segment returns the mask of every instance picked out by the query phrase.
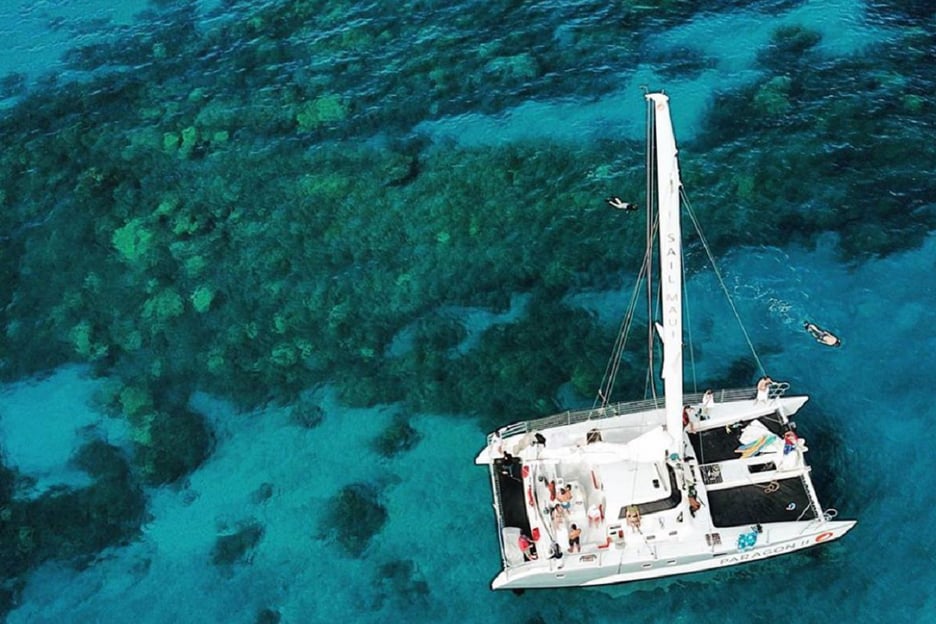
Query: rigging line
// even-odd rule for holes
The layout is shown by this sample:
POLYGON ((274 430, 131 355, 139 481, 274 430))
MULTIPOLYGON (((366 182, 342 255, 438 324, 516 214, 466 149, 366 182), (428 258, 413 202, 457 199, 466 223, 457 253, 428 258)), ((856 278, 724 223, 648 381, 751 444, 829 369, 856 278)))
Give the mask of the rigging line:
POLYGON ((680 192, 686 206, 687 212, 692 222, 702 244, 719 284, 723 291, 744 337, 759 369, 764 376, 766 372, 747 331, 744 326, 739 313, 729 292, 726 284, 721 273, 718 268, 713 254, 689 201, 682 189, 680 192))
POLYGON ((592 406, 597 406, 600 400, 602 408, 610 402, 611 396, 620 366, 620 362, 624 351, 636 308, 641 286, 650 260, 646 254, 638 274, 636 282, 623 318, 608 362, 606 366, 598 396, 592 406))
POLYGON ((809 498, 809 502, 798 516, 796 520, 797 522, 802 521, 806 514, 813 506, 813 501, 809 498))
POLYGON ((808 504, 804 510, 800 514, 797 518, 797 521, 801 521, 811 507, 816 511, 817 515, 816 519, 818 519, 824 515, 816 494, 814 489, 810 485, 804 477, 804 475, 800 475, 800 481, 807 494, 808 504))
POLYGON ((640 289, 640 285, 645 265, 638 276, 638 281, 635 287, 628 309, 628 313, 625 319, 625 323, 617 341, 612 356, 611 370, 606 389, 606 398, 610 400, 620 368, 626 345, 627 338, 632 324, 640 289))
POLYGON ((596 397, 593 407, 598 405, 601 401, 601 407, 605 407, 609 402, 620 365, 620 359, 623 354, 639 295, 640 287, 647 265, 646 257, 641 268, 623 319, 620 326, 616 340, 612 349, 612 353, 607 365, 598 397, 596 397))

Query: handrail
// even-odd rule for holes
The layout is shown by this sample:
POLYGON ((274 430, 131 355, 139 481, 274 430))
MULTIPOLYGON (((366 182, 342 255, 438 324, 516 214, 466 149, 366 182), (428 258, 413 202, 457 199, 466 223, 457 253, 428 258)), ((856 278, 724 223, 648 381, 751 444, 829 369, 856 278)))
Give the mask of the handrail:
POLYGON ((503 535, 503 518, 501 512, 501 490, 499 480, 496 474, 496 465, 492 462, 490 466, 490 475, 492 483, 492 493, 494 501, 493 504, 497 527, 498 539, 500 543, 500 548, 502 556, 503 569, 507 569, 509 565, 506 558, 506 552, 503 535))
MULTIPOLYGON (((596 420, 600 420, 638 412, 664 408, 664 399, 660 397, 655 399, 647 399, 635 401, 614 403, 604 407, 562 412, 541 418, 513 423, 498 430, 499 435, 503 438, 538 430, 596 420)), ((749 388, 724 389, 714 392, 716 402, 722 402, 756 398, 756 389, 749 388)), ((789 387, 786 382, 772 383, 768 394, 771 399, 780 398, 789 387)), ((682 396, 685 405, 696 405, 701 404, 703 393, 689 393, 682 396)), ((489 445, 493 440, 494 432, 487 437, 489 445)))

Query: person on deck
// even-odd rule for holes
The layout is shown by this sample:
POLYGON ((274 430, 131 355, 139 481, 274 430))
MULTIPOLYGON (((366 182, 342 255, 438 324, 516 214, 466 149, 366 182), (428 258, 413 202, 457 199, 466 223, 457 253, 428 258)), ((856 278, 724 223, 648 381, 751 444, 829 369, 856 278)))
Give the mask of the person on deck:
POLYGON ((569 548, 568 552, 572 553, 575 552, 581 552, 580 540, 582 531, 578 528, 576 524, 572 524, 569 533, 569 548))
POLYGON ((757 391, 755 403, 767 403, 769 396, 769 392, 770 386, 775 382, 768 376, 762 376, 757 383, 757 391))
POLYGON ((701 419, 706 420, 709 418, 711 409, 714 404, 714 394, 712 389, 707 389, 703 395, 701 403, 701 419))
POLYGON ((557 496, 556 485, 555 480, 550 480, 547 484, 547 489, 550 495, 549 500, 551 501, 555 501, 557 496))
POLYGON ((603 514, 600 506, 594 504, 589 507, 587 513, 587 517, 589 522, 589 526, 595 528, 599 527, 601 523, 603 514))
MULTIPOLYGON (((557 542, 553 542, 550 546, 550 559, 554 559, 561 560, 563 556, 561 546, 557 542)), ((562 567, 560 563, 560 567, 562 567)))
POLYGON ((573 498, 571 485, 565 485, 560 491, 557 498, 560 505, 567 511, 571 508, 572 496, 573 498))
POLYGON ((682 419, 683 427, 691 433, 695 433, 695 423, 699 413, 697 409, 689 405, 684 405, 682 415, 682 419))
POLYGON ((533 543, 526 535, 521 533, 520 537, 518 539, 518 545, 527 560, 533 560, 538 559, 533 543))
POLYGON ((564 508, 561 505, 557 504, 551 509, 550 513, 554 531, 557 531, 564 526, 566 518, 566 513, 564 508))
POLYGON ((640 525, 641 521, 639 509, 636 505, 629 505, 625 511, 625 518, 627 526, 630 527, 633 532, 640 532, 640 525))

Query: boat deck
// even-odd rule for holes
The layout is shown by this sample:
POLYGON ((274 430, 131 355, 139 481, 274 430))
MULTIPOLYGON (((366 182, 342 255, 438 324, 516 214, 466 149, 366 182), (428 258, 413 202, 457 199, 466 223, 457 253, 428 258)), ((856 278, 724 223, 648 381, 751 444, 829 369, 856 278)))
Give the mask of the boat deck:
MULTIPOLYGON (((800 536, 825 521, 811 485, 803 443, 788 449, 783 446, 783 434, 793 429, 788 418, 806 402, 807 397, 777 397, 766 403, 740 397, 710 406, 706 419, 693 418, 683 433, 682 461, 661 461, 642 454, 642 447, 659 445, 661 409, 651 406, 641 412, 629 404, 585 421, 565 414, 545 420, 522 423, 509 427, 510 437, 490 436, 488 445, 475 460, 490 467, 504 564, 499 583, 532 575, 540 580, 525 585, 590 583, 599 575, 595 569, 611 565, 619 575, 650 576, 663 574, 658 566, 708 566, 714 558, 738 553, 738 543, 756 531, 758 544, 774 544, 800 536), (573 493, 568 509, 556 518, 557 491, 568 485, 573 493), (531 560, 518 549, 519 535, 528 535, 536 546, 538 558, 531 560), (568 537, 573 524, 582 530, 580 551, 571 552, 568 537), (558 544, 564 556, 551 559, 551 545, 558 544), (628 522, 631 509, 640 512, 636 523, 628 522), (746 452, 755 439, 755 450, 746 452)), ((601 583, 610 577, 608 572, 600 573, 601 583)))
MULTIPOLYGON (((737 450, 741 443, 740 439, 742 428, 738 422, 735 426, 731 425, 704 430, 697 433, 690 433, 689 437, 699 463, 703 465, 738 459, 737 450)), ((788 428, 783 419, 776 413, 762 415, 757 419, 777 436, 782 437, 788 428)))
MULTIPOLYGON (((807 481, 808 470, 802 456, 805 447, 796 450, 792 456, 774 453, 741 458, 738 451, 742 444, 743 423, 730 423, 713 427, 703 421, 704 430, 689 433, 688 437, 695 453, 706 489, 713 525, 717 527, 729 527, 751 524, 812 520, 818 516, 807 481)), ((793 429, 785 416, 778 412, 758 416, 757 420, 771 433, 782 439, 785 433, 793 429)))
POLYGON ((782 479, 774 479, 767 483, 759 483, 708 491, 709 510, 714 527, 729 527, 767 523, 812 520, 818 517, 802 475, 782 479))
POLYGON ((479 463, 490 463, 500 524, 504 567, 492 586, 538 587, 598 584, 669 575, 675 572, 706 569, 803 548, 844 534, 854 522, 836 523, 824 518, 812 488, 802 444, 788 453, 775 449, 743 458, 739 453, 744 428, 758 420, 762 433, 781 438, 791 427, 787 417, 806 401, 804 397, 777 400, 765 406, 746 399, 717 405, 706 421, 698 421, 684 432, 684 464, 657 464, 668 476, 670 497, 622 505, 617 494, 622 486, 634 494, 637 481, 655 477, 639 468, 629 477, 615 468, 620 465, 600 450, 610 451, 633 435, 646 435, 645 419, 637 413, 546 430, 544 440, 532 445, 532 433, 503 441, 513 456, 511 463, 490 456, 496 445, 482 452, 479 463), (572 488, 571 508, 558 519, 550 513, 557 503, 555 492, 565 484, 572 488), (538 557, 531 561, 520 552, 516 542, 521 533, 533 538, 538 557), (580 551, 570 551, 568 538, 572 523, 582 530, 580 551), (638 508, 641 521, 630 525, 624 511, 638 508), (697 510, 690 509, 688 496, 692 496, 689 484, 696 484, 697 510), (550 545, 559 544, 563 556, 550 557, 550 545), (739 545, 754 543, 759 553, 751 555, 739 545), (597 506, 601 512, 600 518, 589 519, 589 510, 597 506), (595 433, 606 442, 592 443, 589 438, 595 433))
POLYGON ((517 463, 509 464, 500 459, 494 461, 494 471, 497 485, 499 492, 500 510, 504 526, 516 528, 528 536, 531 534, 531 528, 527 513, 523 481, 520 475, 521 466, 517 463))

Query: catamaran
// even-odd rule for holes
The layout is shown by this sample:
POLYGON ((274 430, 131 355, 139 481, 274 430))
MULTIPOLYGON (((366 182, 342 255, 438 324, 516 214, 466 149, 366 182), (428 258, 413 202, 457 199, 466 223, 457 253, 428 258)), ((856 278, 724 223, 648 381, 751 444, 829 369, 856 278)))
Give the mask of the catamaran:
MULTIPOLYGON (((648 152, 647 247, 639 283, 651 272, 655 247, 659 263, 659 289, 647 304, 658 309, 659 318, 649 330, 662 345, 648 341, 650 367, 656 350, 662 350, 663 399, 652 389, 649 398, 631 402, 610 402, 629 322, 624 322, 594 407, 512 424, 489 434, 475 464, 488 465, 503 568, 492 582, 492 589, 513 589, 588 586, 628 582, 721 568, 795 552, 839 539, 855 525, 855 520, 838 520, 836 510, 822 508, 810 476, 805 440, 799 437, 791 417, 807 402, 808 396, 787 396, 788 384, 775 382, 764 375, 754 388, 683 392, 683 290, 681 212, 682 187, 668 95, 648 92, 648 152)), ((637 296, 633 297, 626 321, 631 319, 637 296)))

